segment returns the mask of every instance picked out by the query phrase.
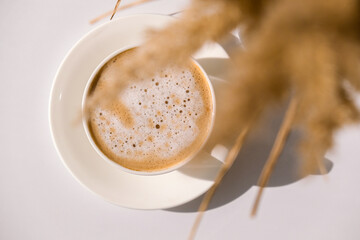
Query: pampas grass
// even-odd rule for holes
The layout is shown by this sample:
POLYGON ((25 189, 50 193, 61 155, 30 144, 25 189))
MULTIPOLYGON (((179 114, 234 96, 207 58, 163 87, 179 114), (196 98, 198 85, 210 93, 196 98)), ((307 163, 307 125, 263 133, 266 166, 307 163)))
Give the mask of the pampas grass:
MULTIPOLYGON (((135 55, 123 68, 123 75, 111 83, 110 87, 102 94, 93 96, 88 104, 88 109, 113 99, 130 80, 151 76, 155 70, 171 64, 181 65, 206 42, 219 40, 232 30, 236 28, 240 29, 245 48, 235 49, 233 63, 226 79, 231 83, 222 96, 231 103, 219 110, 225 123, 216 134, 216 139, 224 139, 235 132, 240 135, 248 125, 251 132, 256 126, 256 122, 261 119, 262 112, 270 106, 285 101, 290 97, 298 101, 293 110, 293 117, 286 129, 289 131, 294 128, 301 129, 303 134, 299 144, 303 161, 299 174, 306 174, 317 169, 323 170, 322 162, 325 152, 332 146, 334 133, 344 125, 359 121, 359 111, 356 107, 353 98, 353 92, 360 92, 360 2, 356 0, 274 0, 268 1, 256 0, 194 0, 180 18, 165 28, 152 34, 143 46, 139 47, 135 55)), ((267 167, 264 171, 269 178, 272 170, 267 167)), ((274 151, 275 156, 281 152, 281 147, 274 151)), ((206 207, 211 197, 204 200, 206 207)))

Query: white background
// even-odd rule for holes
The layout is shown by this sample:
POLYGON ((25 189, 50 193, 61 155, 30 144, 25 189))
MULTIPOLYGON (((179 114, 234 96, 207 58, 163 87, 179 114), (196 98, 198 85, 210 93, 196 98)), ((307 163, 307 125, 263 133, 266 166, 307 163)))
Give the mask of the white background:
MULTIPOLYGON (((52 82, 58 67, 66 54, 78 39, 96 26, 88 24, 89 20, 113 8, 116 0, 80 0, 48 1, 42 0, 22 1, 0 0, 0 73, 1 78, 0 111, 0 240, 25 239, 107 239, 186 239, 195 217, 199 199, 174 209, 149 211, 133 210, 112 205, 85 189, 74 179, 63 165, 55 150, 51 138, 48 119, 48 106, 52 82)), ((257 218, 251 219, 249 215, 256 191, 255 183, 271 146, 279 120, 272 116, 269 126, 272 130, 258 134, 252 138, 223 182, 202 222, 196 239, 360 239, 360 125, 345 128, 337 134, 334 148, 328 153, 325 160, 330 171, 326 178, 316 175, 301 179, 293 175, 296 159, 291 138, 270 183, 272 187, 266 188, 257 218)), ((172 14, 184 8, 189 1, 173 0, 157 0, 116 14, 122 16, 137 13, 151 13, 172 14)), ((132 2, 124 0, 122 4, 132 2)))

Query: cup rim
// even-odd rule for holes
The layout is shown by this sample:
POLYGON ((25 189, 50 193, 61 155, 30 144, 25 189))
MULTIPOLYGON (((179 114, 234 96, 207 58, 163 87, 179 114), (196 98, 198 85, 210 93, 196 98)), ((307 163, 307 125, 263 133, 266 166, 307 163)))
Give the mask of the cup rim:
POLYGON ((85 104, 87 99, 89 95, 89 90, 91 89, 94 79, 97 74, 108 61, 112 58, 121 53, 133 48, 140 47, 142 44, 130 44, 118 49, 110 54, 101 61, 94 70, 88 80, 85 88, 83 93, 82 102, 82 123, 87 137, 94 150, 100 155, 102 159, 111 164, 121 169, 122 171, 136 175, 145 176, 150 176, 159 175, 171 172, 176 170, 180 168, 195 158, 197 154, 202 151, 211 134, 213 130, 215 120, 216 110, 216 104, 215 93, 212 84, 208 75, 201 65, 191 56, 191 61, 199 68, 206 80, 210 89, 212 104, 211 123, 206 137, 196 151, 192 153, 183 160, 176 164, 164 169, 156 171, 138 171, 127 168, 112 160, 101 150, 95 142, 90 132, 88 125, 88 120, 85 116, 85 104))

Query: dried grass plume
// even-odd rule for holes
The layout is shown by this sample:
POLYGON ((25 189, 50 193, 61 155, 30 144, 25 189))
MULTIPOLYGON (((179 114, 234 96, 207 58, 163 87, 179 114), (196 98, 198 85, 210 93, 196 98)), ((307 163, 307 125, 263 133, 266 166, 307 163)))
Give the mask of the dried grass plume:
POLYGON ((305 174, 321 167, 324 154, 332 145, 334 132, 345 125, 359 120, 359 112, 354 103, 353 96, 360 91, 360 0, 272 0, 268 1, 256 0, 194 0, 180 18, 165 28, 153 34, 138 50, 134 58, 123 67, 123 75, 113 82, 104 94, 94 96, 89 104, 88 109, 107 101, 111 101, 131 79, 136 79, 140 76, 151 76, 156 69, 165 67, 169 64, 181 64, 207 42, 219 40, 235 28, 240 28, 245 47, 236 49, 232 65, 228 75, 228 80, 231 84, 223 96, 232 103, 219 110, 224 119, 231 119, 216 133, 217 138, 226 138, 231 133, 240 133, 247 125, 255 128, 256 124, 249 124, 261 118, 261 113, 270 106, 292 98, 297 101, 293 120, 289 126, 289 131, 293 128, 301 129, 303 135, 300 143, 303 162, 301 173, 305 174))

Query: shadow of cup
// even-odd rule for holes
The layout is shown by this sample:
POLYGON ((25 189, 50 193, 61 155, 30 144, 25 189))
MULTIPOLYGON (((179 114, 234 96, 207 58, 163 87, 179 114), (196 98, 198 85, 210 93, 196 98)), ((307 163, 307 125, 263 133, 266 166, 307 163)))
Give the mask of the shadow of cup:
MULTIPOLYGON (((242 149, 236 159, 233 165, 227 174, 223 179, 210 204, 208 209, 213 209, 224 205, 238 198, 253 186, 256 186, 261 172, 270 152, 278 130, 282 120, 276 112, 266 117, 266 124, 264 124, 254 133, 250 134, 242 149)), ((280 156, 267 186, 268 187, 281 187, 295 182, 300 180, 305 176, 300 176, 298 169, 301 160, 298 156, 297 145, 299 138, 299 133, 292 131, 280 156)), ((195 212, 197 211, 203 197, 203 195, 192 201, 180 206, 166 210, 177 212, 195 212)), ((200 172, 204 170, 199 167, 198 169, 184 169, 183 173, 198 177, 203 177, 208 180, 210 176, 200 172)), ((333 169, 333 163, 328 159, 324 158, 324 164, 328 173, 333 169)), ((210 175, 215 176, 217 172, 213 170, 210 175)), ((312 174, 320 175, 319 171, 312 174)))

